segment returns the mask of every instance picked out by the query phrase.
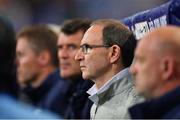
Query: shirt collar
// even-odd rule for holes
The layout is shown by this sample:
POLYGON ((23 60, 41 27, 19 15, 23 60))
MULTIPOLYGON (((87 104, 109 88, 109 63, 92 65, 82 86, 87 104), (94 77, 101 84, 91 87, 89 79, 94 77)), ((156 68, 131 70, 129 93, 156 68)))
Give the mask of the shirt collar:
POLYGON ((114 76, 107 82, 99 89, 97 88, 95 84, 86 92, 90 95, 89 99, 90 99, 94 102, 98 102, 99 100, 98 101, 98 96, 97 95, 102 93, 108 89, 109 89, 109 88, 112 84, 113 83, 121 79, 129 74, 129 68, 126 68, 122 70, 114 76))

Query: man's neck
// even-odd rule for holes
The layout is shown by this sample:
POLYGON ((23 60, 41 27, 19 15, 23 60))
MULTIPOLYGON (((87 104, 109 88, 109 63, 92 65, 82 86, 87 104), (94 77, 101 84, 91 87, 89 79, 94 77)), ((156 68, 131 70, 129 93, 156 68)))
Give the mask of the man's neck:
POLYGON ((157 89, 156 90, 152 96, 151 98, 156 98, 162 96, 167 93, 177 88, 178 87, 180 87, 180 82, 178 81, 173 81, 175 82, 169 81, 168 83, 161 86, 157 89))
POLYGON ((104 75, 97 78, 98 79, 92 80, 94 81, 97 88, 99 89, 105 84, 115 75, 121 71, 120 69, 115 69, 117 70, 110 71, 104 74, 102 74, 104 75))
POLYGON ((54 73, 55 68, 50 66, 51 67, 49 67, 42 69, 42 70, 39 75, 36 79, 37 80, 33 80, 31 83, 31 86, 35 88, 39 87, 46 79, 50 73, 51 74, 53 71, 54 73))

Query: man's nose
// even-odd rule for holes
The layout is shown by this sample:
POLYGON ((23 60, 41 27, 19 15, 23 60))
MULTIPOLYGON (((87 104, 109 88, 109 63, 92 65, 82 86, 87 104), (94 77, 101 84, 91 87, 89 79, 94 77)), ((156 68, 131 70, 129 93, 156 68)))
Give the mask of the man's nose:
POLYGON ((67 49, 64 48, 58 51, 58 57, 62 59, 65 59, 69 57, 69 54, 67 49))
POLYGON ((79 61, 83 60, 84 56, 83 58, 83 54, 79 49, 75 56, 75 60, 78 61, 79 61))
POLYGON ((130 67, 130 72, 133 74, 137 73, 136 72, 136 65, 134 64, 133 63, 130 67))
POLYGON ((18 66, 19 66, 19 59, 17 57, 15 60, 15 65, 18 66))

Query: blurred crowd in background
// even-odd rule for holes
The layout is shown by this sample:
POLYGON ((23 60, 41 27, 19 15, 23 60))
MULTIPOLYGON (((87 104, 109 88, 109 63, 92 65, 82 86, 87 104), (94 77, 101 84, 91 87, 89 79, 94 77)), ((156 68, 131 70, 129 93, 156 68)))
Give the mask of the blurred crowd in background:
POLYGON ((15 30, 19 30, 21 28, 25 25, 30 24, 42 23, 55 24, 61 24, 64 20, 74 18, 88 18, 92 19, 107 18, 116 19, 120 20, 136 13, 142 11, 158 6, 168 1, 169 0, 94 0, 96 1, 88 0, 25 0, 0 0, 0 14, 3 14, 9 17, 13 23, 15 30))

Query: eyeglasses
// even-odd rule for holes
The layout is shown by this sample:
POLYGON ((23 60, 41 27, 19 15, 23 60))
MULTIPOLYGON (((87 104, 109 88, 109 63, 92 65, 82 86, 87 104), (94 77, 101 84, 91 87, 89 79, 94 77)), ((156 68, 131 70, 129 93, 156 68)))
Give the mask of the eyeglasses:
POLYGON ((81 50, 84 54, 88 54, 89 53, 91 49, 95 48, 104 47, 110 47, 110 45, 92 45, 84 44, 80 46, 81 50))

